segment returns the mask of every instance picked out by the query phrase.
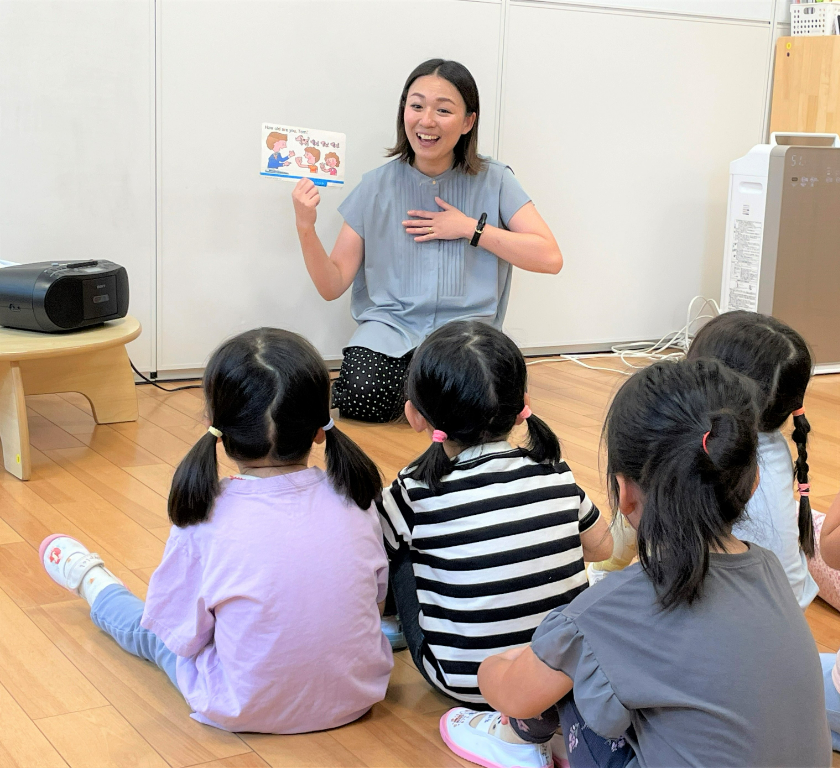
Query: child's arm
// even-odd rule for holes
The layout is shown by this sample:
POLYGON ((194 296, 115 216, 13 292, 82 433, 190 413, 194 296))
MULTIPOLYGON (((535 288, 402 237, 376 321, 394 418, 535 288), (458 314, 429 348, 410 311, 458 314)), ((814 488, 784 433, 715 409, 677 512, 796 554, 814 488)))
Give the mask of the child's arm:
POLYGON ((820 553, 828 566, 835 569, 840 569, 840 491, 826 514, 820 537, 820 553))
POLYGON ((607 559, 612 555, 613 549, 613 538, 607 522, 602 513, 595 523, 585 531, 581 533, 581 542, 583 550, 584 559, 588 562, 598 562, 607 559))
POLYGON ((481 693, 490 705, 508 717, 523 718, 534 718, 556 703, 572 690, 573 682, 565 673, 553 669, 540 660, 529 647, 517 648, 487 658, 479 667, 478 680, 481 693))

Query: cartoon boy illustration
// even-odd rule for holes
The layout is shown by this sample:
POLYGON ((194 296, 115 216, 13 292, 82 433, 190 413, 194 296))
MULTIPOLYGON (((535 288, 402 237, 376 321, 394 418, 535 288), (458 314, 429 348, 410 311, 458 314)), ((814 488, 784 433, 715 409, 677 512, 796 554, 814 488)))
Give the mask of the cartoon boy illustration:
POLYGON ((307 167, 311 173, 317 173, 318 169, 317 163, 320 158, 320 150, 313 147, 308 147, 304 149, 304 158, 298 157, 297 156, 296 161, 299 166, 303 168, 307 167))
POLYGON ((322 173, 327 173, 333 176, 337 176, 337 169, 340 164, 339 156, 333 152, 328 152, 325 157, 325 163, 321 163, 320 166, 322 173))
POLYGON ((283 153, 287 146, 287 142, 288 138, 287 134, 276 132, 271 132, 266 139, 266 145, 273 153, 269 158, 267 165, 267 171, 277 171, 282 167, 290 165, 291 161, 290 159, 296 152, 290 151, 287 155, 283 153))

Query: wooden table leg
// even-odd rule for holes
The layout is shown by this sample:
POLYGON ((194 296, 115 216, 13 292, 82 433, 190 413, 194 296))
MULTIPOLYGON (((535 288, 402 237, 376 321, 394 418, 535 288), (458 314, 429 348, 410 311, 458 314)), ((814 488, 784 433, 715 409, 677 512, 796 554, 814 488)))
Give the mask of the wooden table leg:
POLYGON ((0 361, 0 441, 2 445, 4 464, 7 471, 21 480, 28 480, 31 475, 31 462, 28 424, 22 379, 19 363, 15 362, 0 361))
POLYGON ((123 345, 76 355, 51 358, 38 358, 20 361, 24 389, 27 395, 67 392, 79 392, 89 399, 97 424, 104 424, 137 420, 138 416, 136 389, 127 353, 123 345))

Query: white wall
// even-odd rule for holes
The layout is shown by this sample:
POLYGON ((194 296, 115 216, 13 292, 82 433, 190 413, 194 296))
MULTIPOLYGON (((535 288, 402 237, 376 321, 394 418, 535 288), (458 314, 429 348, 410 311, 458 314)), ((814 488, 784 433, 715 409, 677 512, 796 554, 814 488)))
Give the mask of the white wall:
POLYGON ((131 294, 130 310, 141 322, 146 332, 128 348, 136 364, 148 371, 154 364, 155 179, 154 174, 154 69, 153 0, 91 1, 1 0, 0 5, 0 259, 21 262, 99 258, 112 260, 128 268, 131 294))
MULTIPOLYGON (((383 148, 393 142, 397 98, 404 78, 418 62, 434 56, 457 58, 473 70, 482 95, 481 148, 511 165, 558 237, 567 265, 558 278, 516 272, 506 328, 522 346, 554 348, 660 336, 682 324, 687 301, 697 293, 718 294, 729 163, 764 138, 773 37, 785 31, 786 3, 772 0, 234 0, 1 0, 0 22, 0 258, 22 261, 105 256, 129 267, 133 312, 147 330, 130 351, 141 368, 163 372, 199 368, 220 339, 245 328, 268 323, 305 332, 327 357, 337 357, 353 330, 346 297, 329 305, 319 298, 305 273, 293 226, 289 182, 258 176, 258 126, 268 120, 341 131, 348 135, 348 192, 365 172, 383 162, 383 148), (305 73, 309 90, 291 87, 291 73, 305 73)), ((330 245, 341 224, 336 209, 347 191, 326 190, 319 211, 319 231, 330 245)))

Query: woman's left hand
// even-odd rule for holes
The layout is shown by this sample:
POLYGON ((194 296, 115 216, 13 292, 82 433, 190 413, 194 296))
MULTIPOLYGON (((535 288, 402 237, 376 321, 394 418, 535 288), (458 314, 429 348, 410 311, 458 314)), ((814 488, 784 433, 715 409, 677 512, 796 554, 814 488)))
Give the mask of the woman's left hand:
POLYGON ((436 196, 435 201, 443 210, 438 212, 411 210, 407 212, 409 219, 402 222, 407 234, 414 235, 415 242, 424 242, 432 240, 451 240, 471 237, 478 221, 467 216, 455 207, 436 196))

